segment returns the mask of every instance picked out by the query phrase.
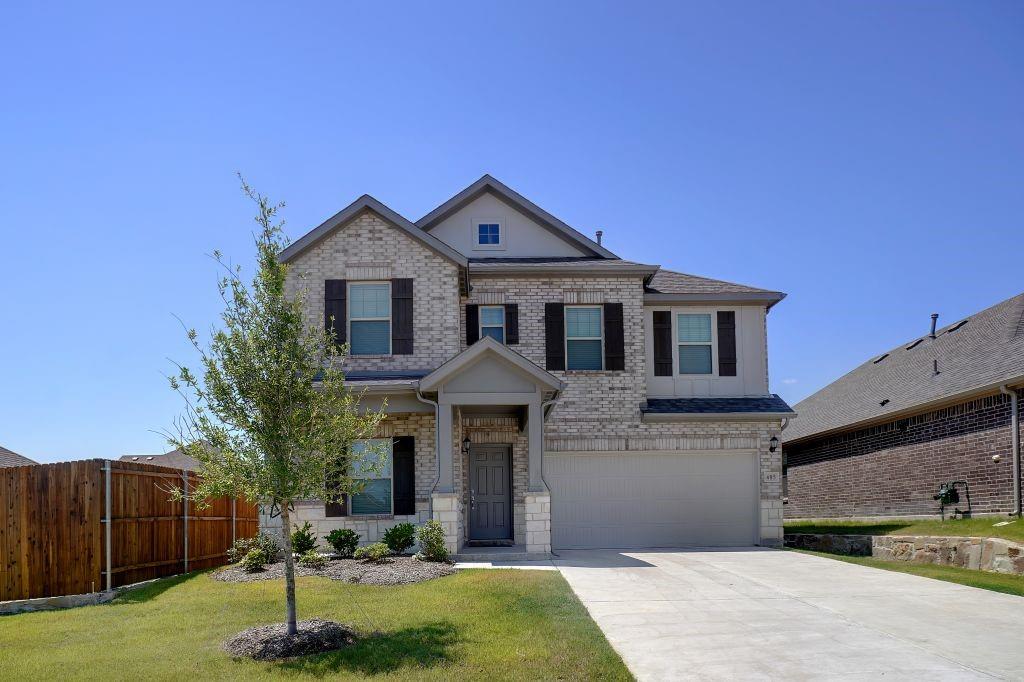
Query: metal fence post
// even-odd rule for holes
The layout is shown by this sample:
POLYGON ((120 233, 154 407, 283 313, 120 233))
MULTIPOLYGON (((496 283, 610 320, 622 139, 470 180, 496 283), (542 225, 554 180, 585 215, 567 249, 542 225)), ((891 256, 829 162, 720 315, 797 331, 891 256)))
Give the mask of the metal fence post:
POLYGON ((104 520, 106 576, 106 591, 112 590, 112 493, 111 485, 112 481, 111 460, 106 460, 103 467, 105 483, 105 516, 104 520))
POLYGON ((231 507, 232 515, 232 547, 236 541, 236 505, 237 499, 232 497, 231 507))
POLYGON ((187 573, 189 569, 189 540, 188 529, 189 529, 188 516, 189 474, 185 472, 183 477, 184 479, 184 484, 183 488, 184 492, 183 502, 184 526, 184 572, 187 573))

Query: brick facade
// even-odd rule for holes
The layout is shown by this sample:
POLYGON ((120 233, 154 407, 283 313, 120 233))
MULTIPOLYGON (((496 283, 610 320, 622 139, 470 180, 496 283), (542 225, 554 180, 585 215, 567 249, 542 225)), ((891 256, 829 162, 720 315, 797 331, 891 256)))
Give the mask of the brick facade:
MULTIPOLYGON (((1012 508, 1013 499, 1010 415, 1010 398, 1000 393, 950 407, 860 430, 786 445, 788 504, 785 508, 786 518, 820 518, 854 516, 891 516, 937 514, 940 508, 932 498, 943 481, 965 480, 969 483, 973 510, 977 513, 1009 512, 1012 508), (998 464, 991 459, 996 454, 1003 456, 998 464)), ((966 508, 964 497, 958 507, 966 508)))

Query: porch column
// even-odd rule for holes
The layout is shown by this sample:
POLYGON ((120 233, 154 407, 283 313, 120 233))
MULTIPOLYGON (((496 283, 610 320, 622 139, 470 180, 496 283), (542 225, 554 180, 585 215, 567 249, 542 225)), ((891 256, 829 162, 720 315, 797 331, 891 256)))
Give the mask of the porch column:
POLYGON ((541 404, 539 398, 530 402, 528 406, 528 460, 529 492, 536 492, 545 491, 542 476, 542 461, 544 440, 543 427, 544 422, 541 404))
POLYGON ((451 404, 439 403, 437 409, 437 454, 439 466, 439 480, 436 491, 440 493, 455 493, 454 479, 453 445, 452 441, 453 425, 452 419, 453 411, 451 404))

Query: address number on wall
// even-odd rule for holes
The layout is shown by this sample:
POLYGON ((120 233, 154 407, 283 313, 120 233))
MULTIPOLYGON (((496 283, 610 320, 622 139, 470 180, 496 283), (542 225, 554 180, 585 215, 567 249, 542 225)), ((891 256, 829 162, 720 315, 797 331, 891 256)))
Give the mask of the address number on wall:
POLYGON ((781 482, 781 472, 764 472, 762 475, 763 482, 768 483, 777 483, 781 482))

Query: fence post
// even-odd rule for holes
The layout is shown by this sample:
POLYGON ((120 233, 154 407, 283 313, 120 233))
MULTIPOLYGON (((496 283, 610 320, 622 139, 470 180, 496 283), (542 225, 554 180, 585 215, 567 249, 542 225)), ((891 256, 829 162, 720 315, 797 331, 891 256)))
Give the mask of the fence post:
POLYGON ((189 561, 188 508, 189 480, 189 475, 186 470, 183 475, 184 481, 183 513, 184 529, 184 572, 187 573, 189 569, 189 561))
POLYGON ((111 482, 112 484, 111 460, 106 460, 103 467, 105 483, 105 515, 104 519, 106 578, 106 591, 112 590, 112 495, 111 482))
POLYGON ((231 506, 232 516, 232 547, 236 541, 236 506, 237 498, 232 498, 231 506))

